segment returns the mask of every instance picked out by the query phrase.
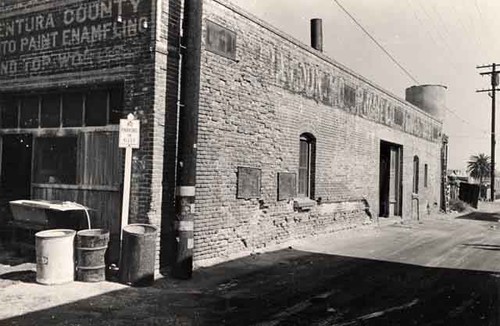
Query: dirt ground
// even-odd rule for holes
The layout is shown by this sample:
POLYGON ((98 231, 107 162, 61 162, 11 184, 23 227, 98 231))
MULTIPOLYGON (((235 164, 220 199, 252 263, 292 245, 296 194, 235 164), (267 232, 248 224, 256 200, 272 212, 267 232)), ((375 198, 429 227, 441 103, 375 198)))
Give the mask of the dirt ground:
POLYGON ((325 236, 294 242, 290 248, 258 254, 207 268, 196 270, 192 280, 184 281, 165 278, 157 280, 153 286, 141 288, 130 287, 111 282, 93 283, 76 282, 55 286, 46 286, 35 283, 35 265, 20 258, 16 258, 4 250, 0 255, 0 325, 500 325, 500 203, 481 203, 480 210, 461 215, 454 214, 423 217, 421 221, 401 223, 398 219, 381 219, 369 228, 340 232, 325 236))

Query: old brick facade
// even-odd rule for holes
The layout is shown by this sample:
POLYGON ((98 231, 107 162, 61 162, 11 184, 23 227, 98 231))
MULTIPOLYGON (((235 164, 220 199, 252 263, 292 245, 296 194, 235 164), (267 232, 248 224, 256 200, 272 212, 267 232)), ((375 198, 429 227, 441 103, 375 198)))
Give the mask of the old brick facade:
MULTIPOLYGON (((162 189, 165 110, 165 94, 155 90, 155 81, 165 79, 164 56, 155 50, 156 17, 154 13, 156 4, 151 0, 128 1, 58 1, 26 0, 1 2, 0 10, 0 93, 5 96, 13 93, 38 97, 50 92, 58 95, 74 89, 100 88, 110 84, 117 85, 122 91, 121 107, 117 113, 122 119, 129 113, 134 113, 141 122, 141 148, 134 151, 130 212, 130 222, 144 222, 160 225, 162 202, 162 189)), ((121 150, 113 146, 112 151, 96 156, 79 148, 78 152, 89 160, 100 162, 104 174, 114 170, 120 173, 107 183, 93 178, 86 180, 81 176, 69 186, 65 184, 53 184, 33 185, 30 190, 33 197, 47 199, 74 200, 96 209, 95 227, 105 227, 111 230, 113 240, 118 236, 121 210, 122 156, 121 150)), ((42 137, 75 137, 79 139, 105 132, 111 143, 117 137, 118 131, 117 121, 108 121, 97 126, 81 125, 66 129, 64 124, 51 128, 2 128, 2 134, 30 133, 36 139, 42 137)), ((86 175, 93 172, 80 172, 86 175)))
POLYGON ((204 4, 204 49, 202 56, 200 119, 198 148, 197 187, 197 215, 195 223, 195 257, 200 264, 211 263, 234 255, 288 240, 360 225, 368 219, 365 210, 367 202, 375 217, 379 212, 379 186, 381 141, 402 145, 402 217, 416 218, 416 206, 412 214, 413 158, 418 155, 420 166, 420 215, 427 214, 427 208, 436 209, 439 202, 440 176, 440 139, 442 124, 434 117, 387 92, 320 53, 302 44, 225 1, 207 0, 204 4), (304 133, 312 134, 316 140, 315 199, 319 202, 310 211, 302 212, 294 209, 293 200, 278 200, 278 173, 288 172, 297 173, 299 164, 299 136, 304 133), (237 173, 240 166, 261 169, 261 192, 258 199, 237 199, 237 173), (212 22, 236 35, 236 56, 232 58, 207 48, 207 41, 212 42, 206 26, 212 22), (423 185, 425 164, 427 167, 427 187, 423 185), (356 92, 349 98, 346 86, 356 92))
MULTIPOLYGON (((400 180, 400 184, 388 182, 386 203, 393 205, 389 214, 415 219, 417 212, 414 196, 414 159, 418 156, 420 216, 437 208, 440 196, 440 153, 442 122, 424 111, 389 93, 317 51, 306 46, 223 0, 204 0, 196 177, 196 193, 194 233, 194 259, 199 266, 209 264, 289 240, 358 226, 379 216, 381 209, 381 162, 387 165, 388 180, 400 180), (289 177, 287 191, 295 192, 298 187, 301 135, 306 135, 315 146, 309 157, 308 192, 304 197, 297 194, 278 197, 278 178, 289 177), (250 168, 260 176, 251 196, 238 195, 238 183, 243 181, 242 167, 250 168)), ((175 236, 173 232, 179 101, 179 85, 182 1, 178 0, 46 0, 4 1, 0 5, 0 95, 6 109, 7 98, 21 94, 16 105, 22 118, 24 95, 41 97, 41 116, 45 92, 56 92, 63 102, 67 90, 94 88, 111 84, 122 89, 120 116, 133 112, 141 122, 141 147, 134 152, 130 222, 145 222, 160 226, 162 240, 159 244, 166 264, 172 259, 175 236)), ((100 211, 97 226, 110 228, 115 237, 119 232, 119 219, 121 196, 121 150, 117 150, 111 163, 103 156, 94 169, 119 171, 117 177, 107 183, 95 181, 97 177, 79 178, 70 185, 31 182, 30 193, 48 199, 77 200, 100 211)), ((107 133, 107 144, 115 144, 118 126, 109 119, 104 125, 65 128, 64 121, 57 127, 45 128, 41 126, 26 128, 2 126, 1 135, 30 133, 34 138, 75 136, 85 139, 107 133)), ((82 150, 78 157, 87 157, 93 150, 82 150)), ((91 140, 79 140, 89 148, 93 148, 91 140)))

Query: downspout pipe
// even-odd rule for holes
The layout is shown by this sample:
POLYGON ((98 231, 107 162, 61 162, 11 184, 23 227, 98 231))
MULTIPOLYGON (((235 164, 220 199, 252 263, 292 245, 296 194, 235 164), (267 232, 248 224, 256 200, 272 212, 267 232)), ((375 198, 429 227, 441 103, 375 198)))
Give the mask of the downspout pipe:
POLYGON ((195 198, 197 145, 200 83, 201 44, 202 26, 202 0, 185 0, 184 9, 183 34, 182 43, 184 50, 182 57, 179 124, 177 170, 176 197, 176 217, 174 227, 176 231, 176 257, 172 272, 175 278, 188 279, 192 278, 193 263, 195 198))
POLYGON ((420 222, 420 216, 419 211, 420 203, 418 194, 413 193, 412 196, 412 202, 411 200, 412 206, 411 204, 412 213, 413 215, 413 208, 414 210, 413 202, 416 201, 417 203, 417 207, 416 205, 417 211, 417 221, 420 222))

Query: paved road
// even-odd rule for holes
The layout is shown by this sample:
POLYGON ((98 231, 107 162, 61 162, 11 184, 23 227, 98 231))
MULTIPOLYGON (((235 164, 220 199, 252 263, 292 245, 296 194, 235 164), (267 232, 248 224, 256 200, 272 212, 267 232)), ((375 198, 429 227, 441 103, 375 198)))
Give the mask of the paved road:
POLYGON ((500 325, 500 212, 500 207, 489 205, 480 212, 459 217, 453 216, 424 218, 422 223, 399 224, 392 220, 383 220, 380 226, 360 231, 355 230, 298 242, 290 249, 257 255, 197 271, 192 281, 158 280, 153 287, 141 288, 119 287, 107 282, 103 286, 108 288, 100 294, 70 302, 70 293, 87 288, 95 290, 95 285, 80 283, 62 286, 56 289, 35 284, 33 272, 18 272, 17 280, 15 273, 0 274, 0 300, 4 300, 1 325, 500 325), (29 312, 19 315, 19 307, 28 307, 29 312), (43 310, 38 310, 36 302, 43 302, 43 310), (12 308, 5 310, 9 300, 13 300, 12 308), (68 299, 64 301, 64 293, 68 293, 68 299), (58 304, 51 307, 50 300, 58 304))

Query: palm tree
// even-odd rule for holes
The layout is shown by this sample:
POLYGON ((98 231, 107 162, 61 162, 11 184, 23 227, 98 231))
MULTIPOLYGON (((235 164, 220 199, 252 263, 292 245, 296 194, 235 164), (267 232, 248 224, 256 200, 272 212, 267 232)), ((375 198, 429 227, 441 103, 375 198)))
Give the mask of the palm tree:
POLYGON ((474 179, 479 179, 479 184, 481 185, 484 177, 489 177, 491 169, 490 157, 482 153, 471 156, 467 166, 467 170, 474 179))

